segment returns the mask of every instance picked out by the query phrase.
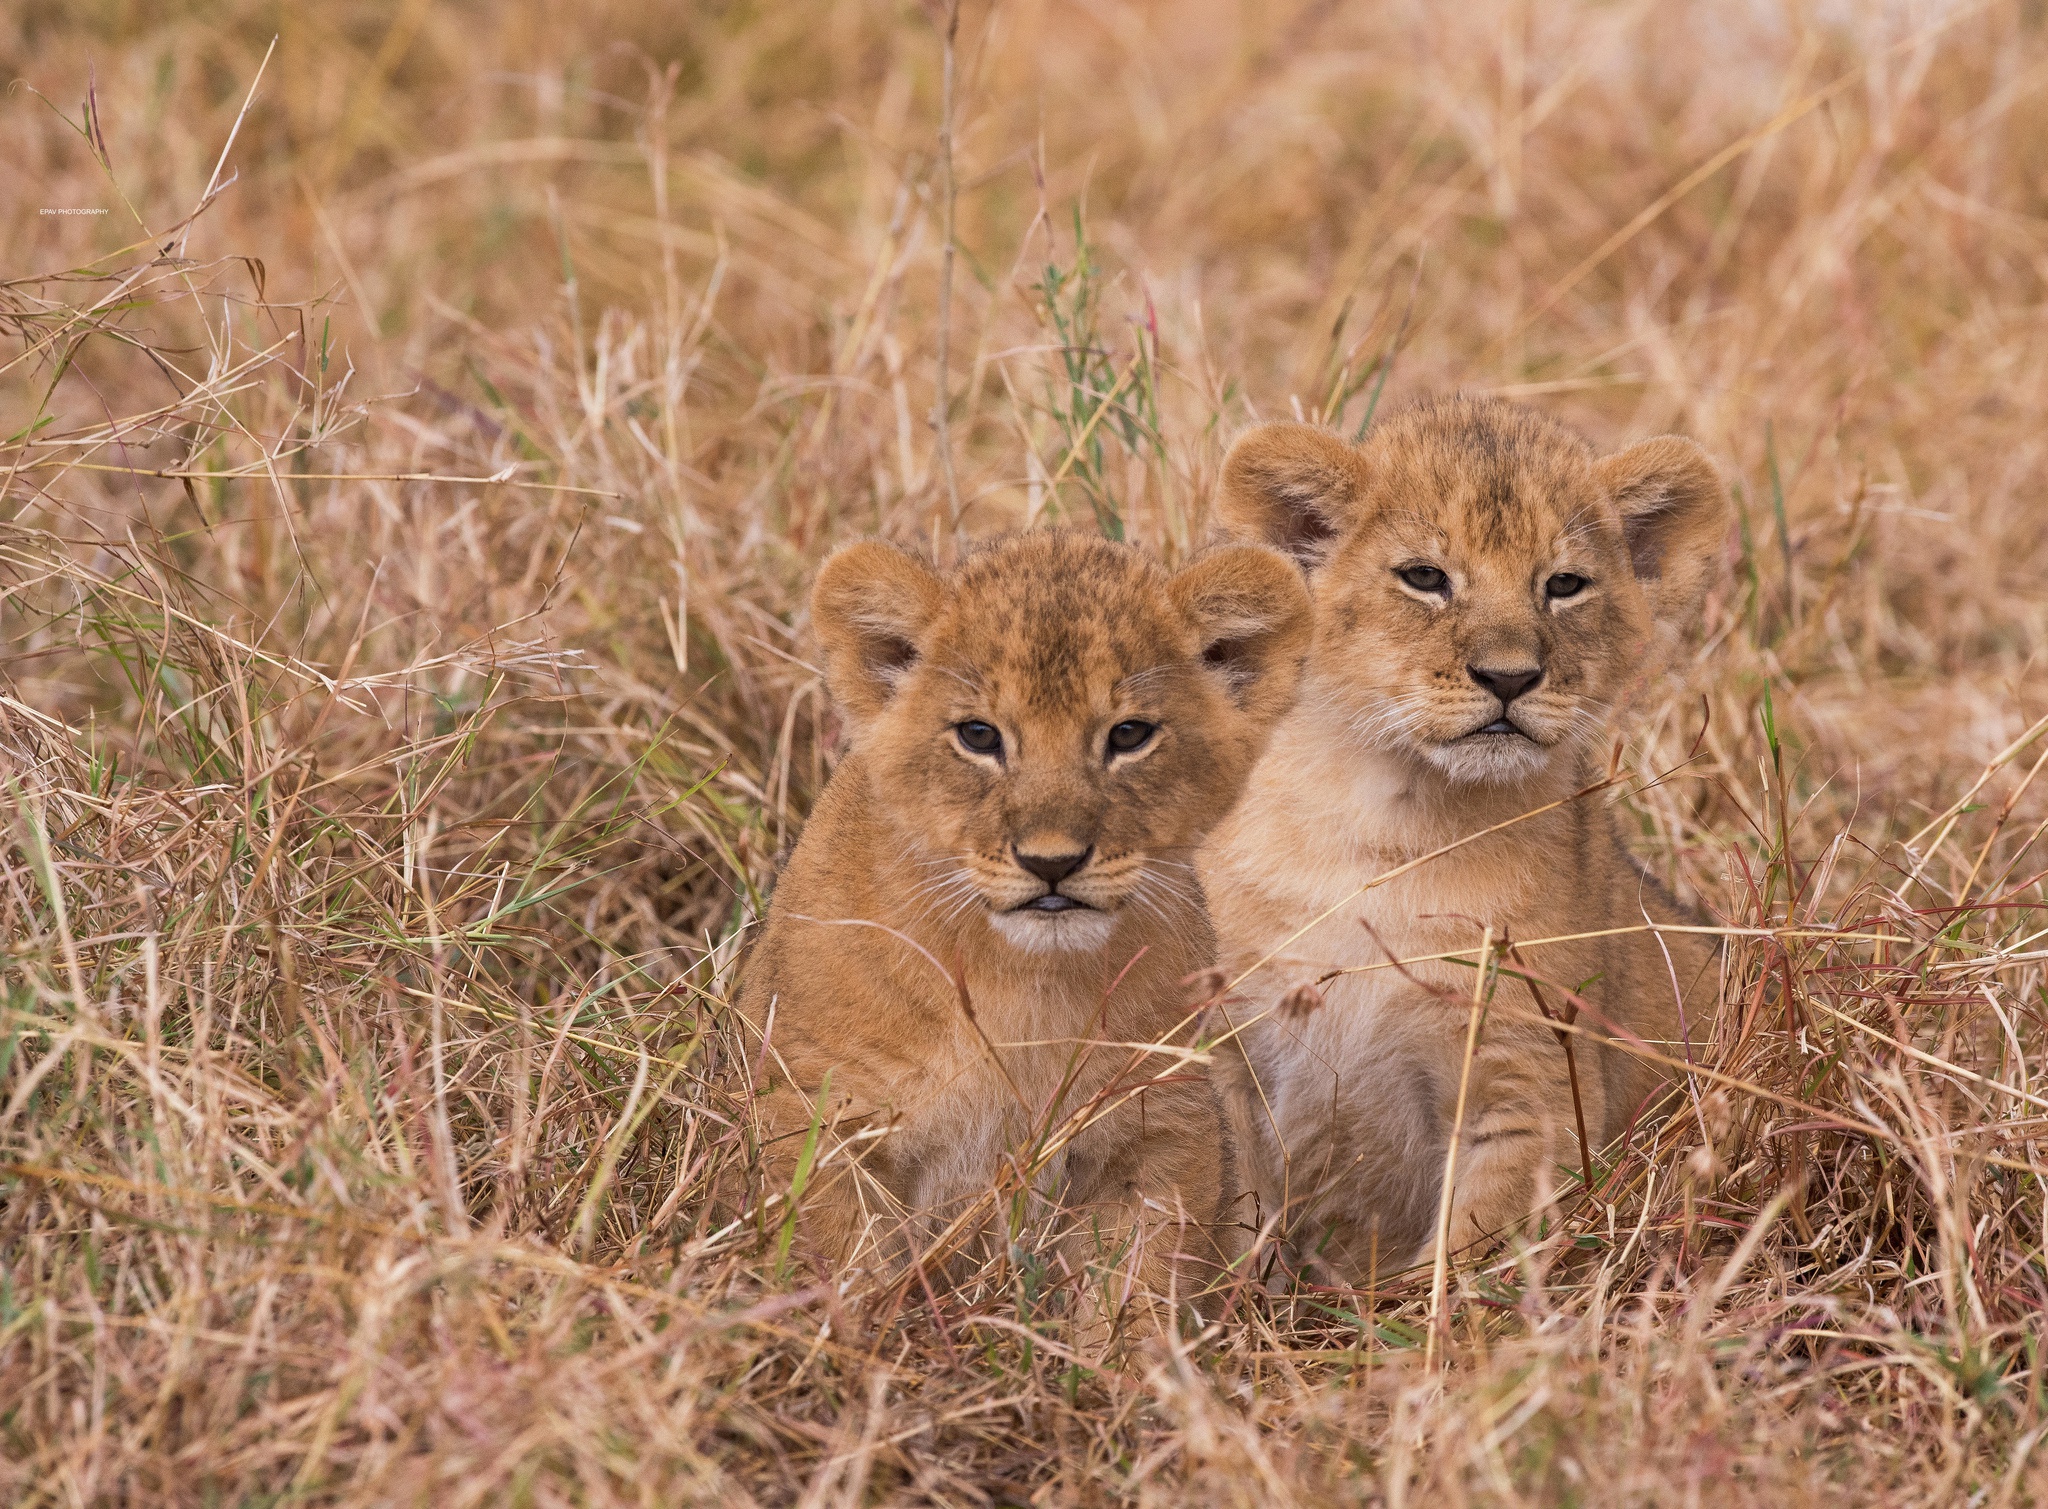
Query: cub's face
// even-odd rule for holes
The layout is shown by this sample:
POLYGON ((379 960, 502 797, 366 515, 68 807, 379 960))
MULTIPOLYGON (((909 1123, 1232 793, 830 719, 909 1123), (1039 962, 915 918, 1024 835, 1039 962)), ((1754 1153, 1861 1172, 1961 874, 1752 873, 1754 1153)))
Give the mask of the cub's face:
POLYGON ((1318 633, 1307 691, 1359 745, 1409 756, 1454 783, 1519 784, 1549 772, 1572 776, 1584 749, 1601 738, 1617 699, 1655 660, 1658 644, 1696 611, 1717 559, 1729 505, 1711 464, 1691 442, 1663 437, 1602 460, 1574 432, 1527 409, 1495 401, 1452 399, 1417 405, 1387 422, 1363 448, 1301 425, 1268 425, 1239 440, 1226 464, 1221 507, 1228 524, 1291 549, 1310 570, 1318 633))
POLYGON ((915 919, 992 928, 1001 940, 1028 952, 1095 950, 1105 945, 1125 915, 1172 926, 1200 906, 1189 855, 1236 801, 1273 721, 1291 702, 1312 622, 1308 598, 1293 564, 1268 550, 1242 546, 1211 553, 1173 576, 1132 548, 1077 534, 1042 530, 984 546, 944 577, 914 557, 878 542, 856 545, 827 562, 814 593, 814 615, 835 696, 847 716, 901 864, 874 883, 907 899, 915 919))

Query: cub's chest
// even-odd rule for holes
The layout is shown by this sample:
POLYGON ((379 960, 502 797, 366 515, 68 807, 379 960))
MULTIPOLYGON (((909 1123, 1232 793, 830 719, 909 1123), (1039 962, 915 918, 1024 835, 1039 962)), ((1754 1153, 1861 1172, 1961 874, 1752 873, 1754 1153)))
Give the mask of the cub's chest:
MULTIPOLYGON (((1109 1058, 1128 1056, 1108 1047, 1087 1048, 1081 1041, 1089 1033, 1095 1000, 1077 1001, 1060 992, 979 993, 971 1023, 962 1012, 946 1033, 878 1089, 892 1111, 885 1158, 898 1171, 914 1204, 927 1205, 985 1188, 1009 1160, 1029 1157, 1045 1132, 1086 1100, 1103 1078, 1109 1058)), ((1056 1178, 1064 1159, 1056 1159, 1046 1176, 1056 1178)))
POLYGON ((1487 822, 1459 823, 1416 795, 1411 774, 1396 763, 1364 755, 1310 717, 1282 730, 1255 775, 1246 799, 1216 832, 1202 856, 1203 880, 1216 922, 1225 964, 1238 971, 1271 954, 1336 969, 1476 944, 1483 927, 1506 928, 1529 908, 1539 881, 1527 841, 1501 834, 1416 861, 1487 822))
POLYGON ((1417 1043, 1462 1025, 1464 1012, 1443 1009, 1430 993, 1461 1000, 1471 989, 1470 957, 1489 926, 1497 936, 1518 931, 1538 886, 1530 873, 1499 862, 1500 856, 1445 855, 1404 874, 1381 880, 1405 862, 1402 853, 1369 852, 1315 864, 1261 865, 1255 873, 1232 876, 1229 856, 1206 876, 1229 974, 1249 973, 1236 990, 1246 1021, 1245 1048, 1274 1094, 1297 1084, 1323 1084, 1341 1066, 1356 1067, 1399 1058, 1417 1043), (1272 1012, 1289 987, 1314 982, 1322 991, 1323 1005, 1304 1019, 1286 1020, 1272 1012), (1464 963, 1439 957, 1463 951, 1464 963))
MULTIPOLYGON (((1291 983, 1329 970, 1388 965, 1389 960, 1420 962, 1422 956, 1476 947, 1488 926, 1500 937, 1530 910, 1535 889, 1530 878, 1500 864, 1460 865, 1448 856, 1429 867, 1382 882, 1379 878, 1400 862, 1352 867, 1319 877, 1278 871, 1236 890, 1219 888, 1215 903, 1227 964, 1240 971, 1271 957, 1265 967, 1291 983)), ((1384 972, 1398 980, 1400 972, 1388 967, 1384 972)))

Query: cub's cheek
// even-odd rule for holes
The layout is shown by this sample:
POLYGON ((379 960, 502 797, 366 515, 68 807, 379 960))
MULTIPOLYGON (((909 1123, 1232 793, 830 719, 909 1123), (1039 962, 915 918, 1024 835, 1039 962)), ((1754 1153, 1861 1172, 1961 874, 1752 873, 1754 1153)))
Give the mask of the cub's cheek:
POLYGON ((1388 699, 1459 692, 1471 686, 1453 649, 1445 648, 1439 653, 1417 653, 1414 648, 1392 639, 1372 644, 1361 641, 1345 647, 1345 653, 1327 662, 1321 675, 1304 684, 1296 707, 1321 703, 1348 713, 1384 705, 1388 699))
POLYGON ((1191 845, 1221 817, 1241 784, 1248 762, 1213 741, 1182 738, 1172 751, 1134 768, 1115 795, 1115 808, 1103 847, 1117 851, 1174 849, 1191 845))
POLYGON ((936 756, 920 752, 917 756, 879 764, 875 771, 877 794, 902 825, 921 834, 955 837, 973 825, 976 812, 993 805, 994 776, 965 760, 942 751, 936 756))

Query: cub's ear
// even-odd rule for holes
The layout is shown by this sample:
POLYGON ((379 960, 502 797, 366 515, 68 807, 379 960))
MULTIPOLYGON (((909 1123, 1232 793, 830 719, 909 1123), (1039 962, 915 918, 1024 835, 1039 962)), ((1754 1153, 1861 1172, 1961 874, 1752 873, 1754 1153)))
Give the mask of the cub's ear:
POLYGON ((918 639, 945 601, 945 587, 929 565, 901 549, 879 541, 862 541, 837 552, 821 568, 811 596, 813 624, 825 652, 827 681, 833 697, 857 729, 877 716, 918 657, 918 639))
POLYGON ((1203 555, 1176 574, 1170 582, 1171 598, 1201 636, 1202 657, 1227 683, 1234 702, 1257 720, 1277 718, 1291 707, 1313 630, 1312 604, 1299 572, 1284 556, 1257 546, 1228 546, 1203 555))
POLYGON ((1730 511, 1729 497, 1711 461, 1698 445, 1681 437, 1665 436, 1640 443, 1598 462, 1596 471, 1618 507, 1634 571, 1658 623, 1671 627, 1695 614, 1718 569, 1730 511))
POLYGON ((1268 423, 1248 431, 1235 442, 1225 460, 1216 510, 1229 531, 1283 549, 1307 567, 1319 564, 1328 545, 1349 518, 1363 489, 1366 467, 1358 450, 1329 432, 1298 423, 1268 423))

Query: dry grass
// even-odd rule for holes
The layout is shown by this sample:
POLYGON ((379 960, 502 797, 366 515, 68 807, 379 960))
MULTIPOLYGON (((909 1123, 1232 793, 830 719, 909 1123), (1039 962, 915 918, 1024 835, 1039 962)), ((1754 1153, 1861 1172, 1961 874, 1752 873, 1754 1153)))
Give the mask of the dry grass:
POLYGON ((954 294, 947 325, 952 480, 969 533, 1056 514, 1184 550, 1229 434, 1256 415, 1303 414, 1358 428, 1374 403, 1452 383, 1530 396, 1608 441, 1676 427, 1702 438, 1739 482, 1746 527, 1694 660, 1630 721, 1631 795, 1645 857, 1741 929, 1712 1054, 1678 1117, 1611 1160, 1597 1200, 1538 1246, 1453 1275, 1444 1357, 1424 1365, 1425 1288, 1247 1298, 1228 1326, 1098 1371, 1073 1367, 1022 1280, 933 1301, 777 1265, 724 999, 741 925, 830 759, 832 732, 799 617, 806 574, 836 541, 878 530, 951 548, 955 511, 933 424, 946 176, 938 156, 943 13, 837 4, 85 7, 29 1, 0 15, 0 66, 25 81, 0 113, 0 773, 7 793, 0 863, 0 1489, 11 1503, 1812 1503, 2018 1504, 2048 1497, 2043 1047, 2042 732, 2048 572, 2048 43, 2038 5, 1305 5, 968 3, 959 26, 954 294))

